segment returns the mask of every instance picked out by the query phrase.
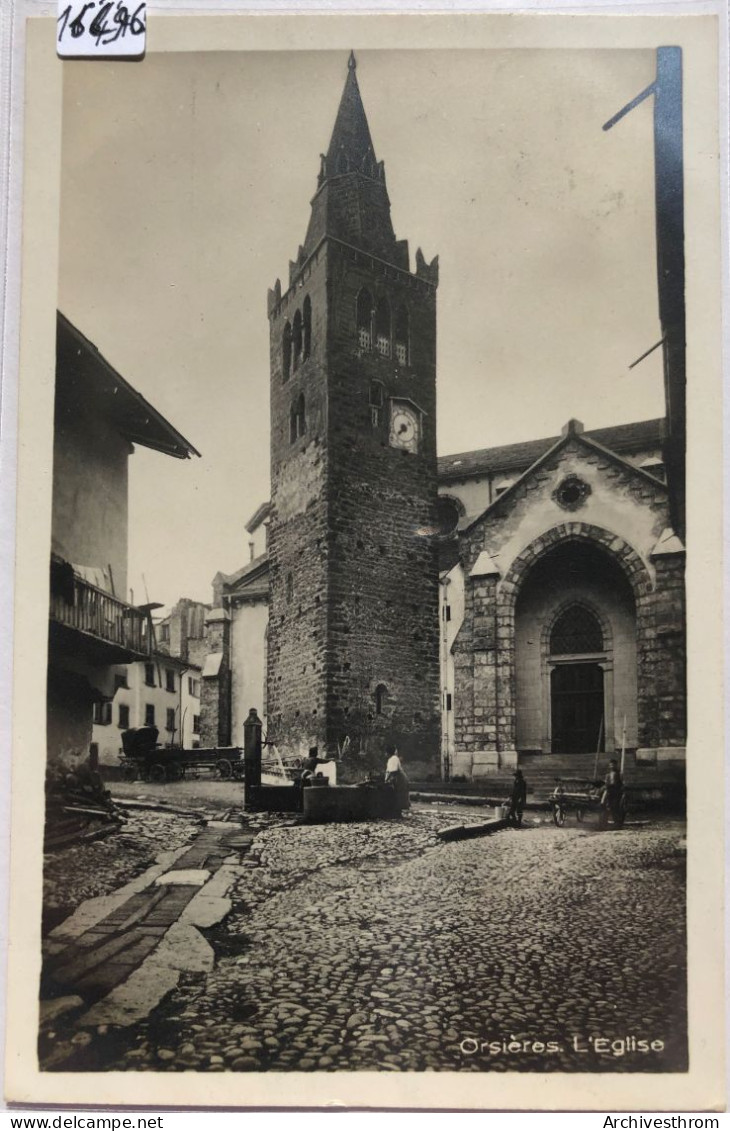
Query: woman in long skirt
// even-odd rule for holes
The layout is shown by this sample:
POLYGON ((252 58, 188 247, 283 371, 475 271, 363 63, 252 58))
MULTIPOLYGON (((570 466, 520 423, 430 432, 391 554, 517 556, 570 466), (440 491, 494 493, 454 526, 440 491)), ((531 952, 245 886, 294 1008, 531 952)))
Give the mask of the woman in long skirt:
POLYGON ((388 757, 385 778, 386 783, 392 784, 395 791, 397 807, 401 810, 410 808, 408 779, 404 771, 395 745, 387 745, 386 750, 388 757))

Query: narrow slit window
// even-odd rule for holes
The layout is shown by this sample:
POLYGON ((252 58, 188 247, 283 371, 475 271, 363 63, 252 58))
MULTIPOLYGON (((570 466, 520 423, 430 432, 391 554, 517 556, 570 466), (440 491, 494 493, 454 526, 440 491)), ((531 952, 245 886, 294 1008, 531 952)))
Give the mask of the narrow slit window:
POLYGON ((293 443, 304 435, 306 430, 305 400, 302 392, 292 404, 290 411, 290 443, 293 443))
POLYGON ((288 381, 291 374, 291 361, 292 333, 290 323, 287 321, 284 327, 282 339, 282 366, 283 382, 288 381))
POLYGON ((311 301, 308 295, 303 302, 303 345, 302 349, 303 355, 303 360, 305 360, 310 356, 311 350, 312 320, 311 301))
POLYGON ((303 341, 303 333, 301 312, 297 311, 293 319, 292 332, 292 369, 296 371, 302 359, 303 341))
POLYGON ((379 427, 383 421, 383 411, 385 400, 384 387, 380 381, 372 381, 370 387, 370 399, 371 423, 374 428, 379 427))

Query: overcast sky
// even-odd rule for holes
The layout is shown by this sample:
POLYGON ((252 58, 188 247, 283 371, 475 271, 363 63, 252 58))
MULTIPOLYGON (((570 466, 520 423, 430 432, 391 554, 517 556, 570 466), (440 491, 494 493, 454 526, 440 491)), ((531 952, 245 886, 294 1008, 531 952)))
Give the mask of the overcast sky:
MULTIPOLYGON (((269 373, 266 292, 278 275, 286 287, 289 261, 304 238, 321 153, 327 147, 347 70, 347 52, 149 54, 143 63, 65 63, 59 307, 129 381, 201 451, 203 458, 182 462, 139 448, 130 462, 130 585, 143 601, 142 573, 151 599, 171 603, 182 595, 210 601, 210 583, 216 571, 232 572, 248 560, 245 522, 269 493, 269 373)), ((647 100, 607 134, 600 126, 654 79, 654 54, 649 51, 393 51, 358 52, 358 77, 378 159, 384 159, 396 236, 410 240, 412 267, 417 246, 441 259, 438 301, 438 434, 440 455, 558 433, 566 419, 577 416, 590 428, 663 415, 661 350, 630 372, 627 366, 659 339, 654 233, 652 99, 647 100)))

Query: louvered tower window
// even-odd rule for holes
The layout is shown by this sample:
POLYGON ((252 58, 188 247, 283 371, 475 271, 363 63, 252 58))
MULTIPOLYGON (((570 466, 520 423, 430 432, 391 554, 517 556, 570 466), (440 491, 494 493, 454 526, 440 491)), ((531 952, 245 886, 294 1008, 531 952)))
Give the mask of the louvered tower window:
POLYGON ((390 357, 391 353, 391 318, 390 307, 386 298, 381 298, 377 305, 375 315, 375 335, 376 349, 381 356, 390 357))
POLYGON ((360 349, 370 351, 372 343, 372 322, 373 300, 371 294, 367 288, 363 288, 358 294, 356 315, 357 321, 358 342, 360 349))

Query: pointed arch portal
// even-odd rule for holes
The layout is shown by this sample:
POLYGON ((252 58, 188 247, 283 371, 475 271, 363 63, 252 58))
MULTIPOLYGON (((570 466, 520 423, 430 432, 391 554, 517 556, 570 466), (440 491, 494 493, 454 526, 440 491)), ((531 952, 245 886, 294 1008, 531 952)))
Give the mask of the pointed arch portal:
POLYGON ((587 541, 566 541, 553 547, 526 571, 515 602, 515 670, 516 746, 518 750, 559 754, 590 754, 612 750, 621 737, 623 718, 635 743, 637 711, 636 605, 633 591, 625 572, 602 547, 587 541))

